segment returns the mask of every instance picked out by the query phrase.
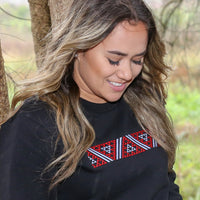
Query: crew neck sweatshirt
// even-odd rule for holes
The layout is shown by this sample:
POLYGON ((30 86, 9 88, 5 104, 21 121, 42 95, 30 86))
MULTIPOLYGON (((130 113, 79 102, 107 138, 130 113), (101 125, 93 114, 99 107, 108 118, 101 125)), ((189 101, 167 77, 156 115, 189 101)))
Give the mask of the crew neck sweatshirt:
POLYGON ((113 103, 95 104, 80 98, 80 103, 83 111, 86 117, 93 127, 96 135, 94 142, 81 159, 74 173, 50 192, 48 190, 51 178, 56 169, 54 169, 43 176, 41 174, 43 170, 53 159, 62 154, 63 145, 60 141, 56 153, 54 150, 55 143, 58 133, 54 114, 46 103, 36 100, 32 100, 25 102, 18 112, 1 127, 0 134, 0 199, 3 200, 105 200, 182 200, 178 186, 174 183, 175 177, 175 172, 168 172, 167 165, 167 154, 152 137, 141 128, 129 106, 123 99, 113 103))

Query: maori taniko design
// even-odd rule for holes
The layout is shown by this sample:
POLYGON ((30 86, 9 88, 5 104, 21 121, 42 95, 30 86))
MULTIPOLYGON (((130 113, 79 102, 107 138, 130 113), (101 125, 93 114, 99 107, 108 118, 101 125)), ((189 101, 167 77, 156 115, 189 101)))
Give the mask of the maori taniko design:
POLYGON ((147 133, 143 130, 130 134, 124 136, 107 142, 103 144, 95 145, 88 149, 87 153, 89 160, 90 158, 91 163, 94 168, 99 167, 113 161, 126 158, 129 157, 139 154, 148 150, 159 146, 155 140, 147 133))

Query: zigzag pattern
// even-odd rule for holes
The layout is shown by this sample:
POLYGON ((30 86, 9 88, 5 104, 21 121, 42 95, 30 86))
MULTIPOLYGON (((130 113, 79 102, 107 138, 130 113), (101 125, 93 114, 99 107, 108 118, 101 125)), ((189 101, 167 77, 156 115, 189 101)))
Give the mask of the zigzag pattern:
POLYGON ((124 136, 110 141, 103 144, 95 145, 88 149, 87 153, 88 157, 91 162, 91 163, 94 168, 99 167, 113 161, 126 158, 132 156, 133 156, 159 146, 155 140, 148 134, 143 130, 130 134, 124 136))

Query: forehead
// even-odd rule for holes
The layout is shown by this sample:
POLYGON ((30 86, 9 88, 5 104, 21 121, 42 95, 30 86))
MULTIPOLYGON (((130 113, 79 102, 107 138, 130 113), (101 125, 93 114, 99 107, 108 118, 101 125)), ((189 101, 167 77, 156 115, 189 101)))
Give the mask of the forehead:
POLYGON ((107 49, 111 49, 110 48, 122 51, 125 53, 132 53, 129 51, 133 51, 133 53, 139 51, 144 51, 146 48, 148 37, 148 31, 146 25, 142 22, 137 22, 137 23, 126 21, 122 21, 124 22, 119 23, 113 30, 102 42, 103 47, 107 49))

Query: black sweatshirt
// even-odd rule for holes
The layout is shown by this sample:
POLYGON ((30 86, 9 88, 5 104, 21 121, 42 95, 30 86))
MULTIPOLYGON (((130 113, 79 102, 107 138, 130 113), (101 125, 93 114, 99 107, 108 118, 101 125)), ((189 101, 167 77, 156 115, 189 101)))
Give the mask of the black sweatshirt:
POLYGON ((167 164, 167 156, 165 152, 150 135, 147 134, 139 125, 133 113, 123 99, 115 103, 95 104, 81 99, 80 101, 85 115, 94 128, 96 134, 96 138, 93 144, 88 150, 80 161, 74 174, 60 184, 49 193, 48 190, 51 178, 56 169, 48 171, 42 175, 43 169, 57 156, 61 155, 63 147, 61 141, 58 145, 57 151, 55 152, 54 145, 58 133, 53 114, 46 103, 34 100, 26 102, 20 109, 15 116, 8 120, 2 127, 0 134, 0 200, 181 200, 178 186, 174 184, 175 176, 174 172, 168 173, 167 164))

